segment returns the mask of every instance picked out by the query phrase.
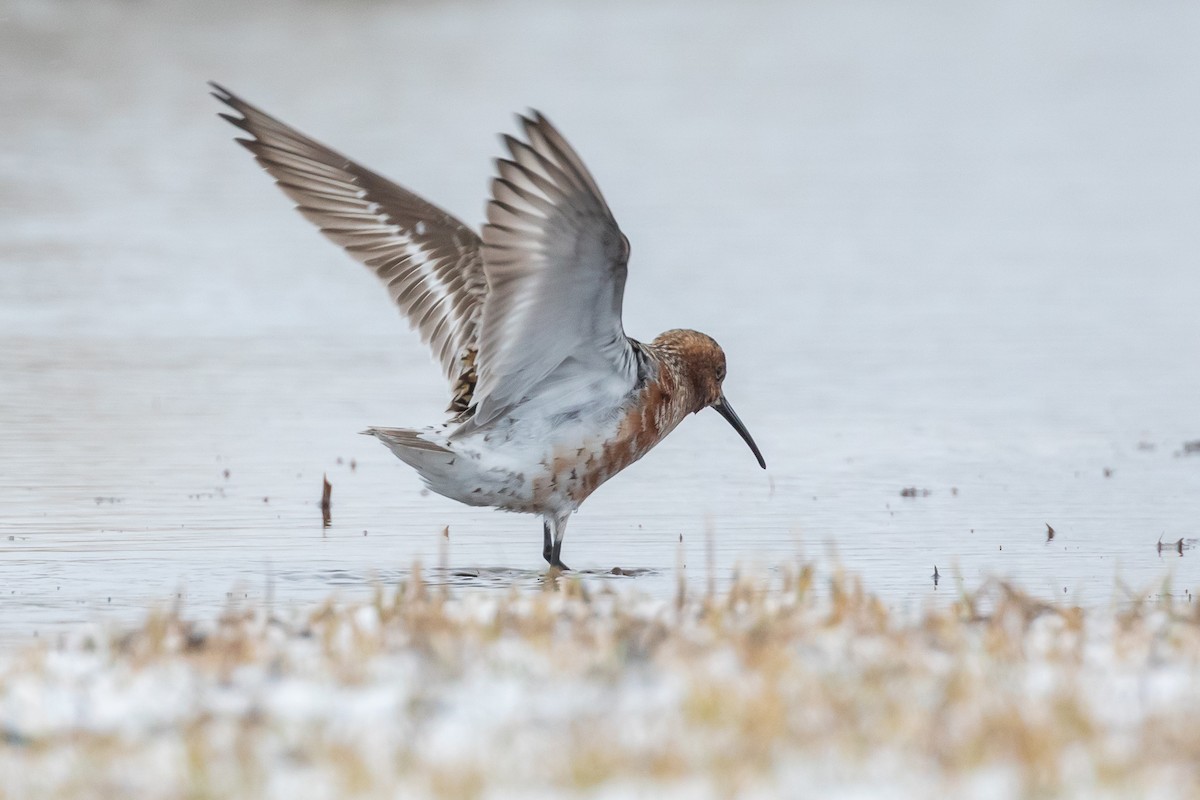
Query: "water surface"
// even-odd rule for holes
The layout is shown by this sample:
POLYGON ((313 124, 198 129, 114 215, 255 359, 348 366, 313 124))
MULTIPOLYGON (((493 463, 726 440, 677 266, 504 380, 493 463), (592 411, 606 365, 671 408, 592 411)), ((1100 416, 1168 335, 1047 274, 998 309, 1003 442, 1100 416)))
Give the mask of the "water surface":
POLYGON ((945 4, 785 3, 741 7, 670 3, 227 4, 9 3, 0 14, 0 204, 0 636, 25 638, 83 621, 118 621, 176 601, 205 612, 227 603, 316 599, 403 579, 418 560, 443 580, 484 591, 539 585, 541 530, 535 518, 465 508, 423 491, 417 477, 359 429, 437 421, 445 399, 438 372, 369 274, 312 231, 231 138, 203 84, 212 78, 477 224, 499 130, 512 130, 509 113, 534 105, 551 115, 589 162, 633 247, 625 310, 628 333, 644 340, 677 325, 709 331, 729 354, 728 393, 768 458, 766 474, 717 414, 697 415, 648 457, 602 488, 570 523, 564 558, 595 582, 671 593, 681 558, 693 585, 742 567, 771 570, 802 555, 844 563, 896 608, 930 602, 996 573, 1046 596, 1097 604, 1118 595, 1117 578, 1137 590, 1197 588, 1199 554, 1155 545, 1200 536, 1200 455, 1183 455, 1183 442, 1200 439, 1200 216, 1200 69, 1194 57, 1200 13, 1189 4, 983 3, 969 11, 945 4), (323 474, 334 484, 332 526, 323 528, 318 507, 323 474))

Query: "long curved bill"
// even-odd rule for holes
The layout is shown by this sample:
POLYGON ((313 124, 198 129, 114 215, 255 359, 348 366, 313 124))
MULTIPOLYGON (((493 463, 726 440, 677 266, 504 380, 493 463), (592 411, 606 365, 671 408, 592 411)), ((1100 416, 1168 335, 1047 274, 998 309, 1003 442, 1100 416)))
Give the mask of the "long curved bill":
POLYGON ((722 415, 744 440, 753 452, 761 468, 766 469, 765 461, 758 447, 740 419, 723 395, 719 401, 711 406, 722 415))

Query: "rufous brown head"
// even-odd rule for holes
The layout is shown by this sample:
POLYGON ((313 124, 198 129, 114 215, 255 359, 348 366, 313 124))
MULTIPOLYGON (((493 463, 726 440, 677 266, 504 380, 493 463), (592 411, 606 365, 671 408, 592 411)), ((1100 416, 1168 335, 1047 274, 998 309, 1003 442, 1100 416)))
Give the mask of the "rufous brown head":
POLYGON ((664 333, 655 339, 654 346, 674 359, 680 368, 680 380, 691 401, 691 412, 696 413, 710 406, 725 418, 749 446, 762 468, 766 468, 765 461, 753 439, 725 397, 722 389, 727 370, 725 354, 716 341, 706 334, 686 329, 675 329, 664 333))

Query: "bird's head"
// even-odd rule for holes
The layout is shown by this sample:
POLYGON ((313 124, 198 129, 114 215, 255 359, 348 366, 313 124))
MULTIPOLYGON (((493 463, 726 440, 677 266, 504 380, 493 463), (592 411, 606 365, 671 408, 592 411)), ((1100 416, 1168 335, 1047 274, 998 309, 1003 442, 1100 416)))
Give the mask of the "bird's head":
POLYGON ((749 446, 762 468, 766 468, 765 461, 753 439, 726 399, 722 388, 727 370, 725 354, 716 341, 707 335, 694 330, 676 329, 664 333, 655 339, 653 346, 670 357, 679 368, 679 382, 691 403, 690 412, 697 413, 706 408, 712 407, 725 418, 749 446))

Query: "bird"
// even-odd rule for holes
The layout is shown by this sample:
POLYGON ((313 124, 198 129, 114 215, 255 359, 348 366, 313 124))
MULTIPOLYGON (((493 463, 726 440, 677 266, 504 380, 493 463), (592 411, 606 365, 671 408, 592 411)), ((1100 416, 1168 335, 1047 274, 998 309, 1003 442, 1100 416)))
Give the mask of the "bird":
POLYGON ((218 115, 242 131, 233 140, 247 149, 310 223, 382 279, 396 305, 430 348, 448 380, 451 398, 444 423, 415 428, 371 427, 361 433, 373 436, 416 471, 429 490, 467 505, 540 515, 543 525, 543 557, 552 570, 563 570, 562 545, 569 518, 598 487, 650 451, 689 415, 712 407, 746 442, 762 469, 767 467, 759 448, 725 396, 726 356, 713 337, 690 329, 670 329, 648 342, 634 340, 623 332, 622 305, 631 247, 583 160, 547 118, 535 109, 517 117, 520 136, 502 135, 505 157, 496 158, 484 223, 479 233, 437 206, 285 124, 212 81, 210 93, 229 108, 218 115))

